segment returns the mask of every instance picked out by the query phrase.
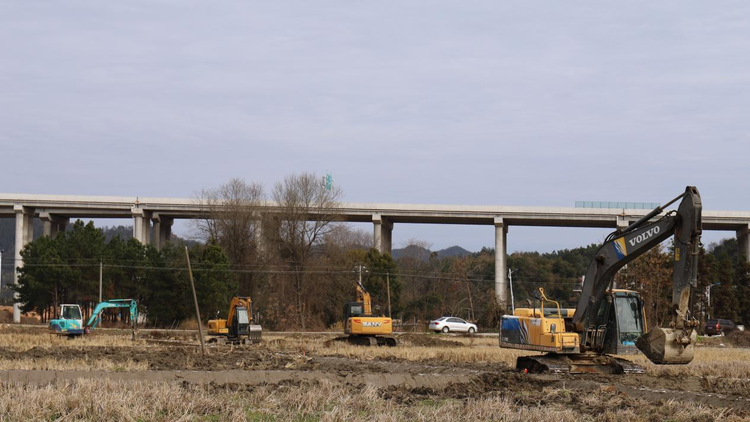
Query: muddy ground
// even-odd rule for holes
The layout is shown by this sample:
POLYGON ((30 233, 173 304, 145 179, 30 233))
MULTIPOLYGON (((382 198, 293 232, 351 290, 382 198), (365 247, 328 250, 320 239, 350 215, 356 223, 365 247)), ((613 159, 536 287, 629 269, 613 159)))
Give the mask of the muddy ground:
MULTIPOLYGON (((454 363, 437 360, 414 362, 392 357, 375 360, 363 360, 342 356, 324 356, 305 350, 298 340, 318 337, 321 342, 334 336, 301 334, 278 335, 259 344, 239 347, 221 346, 210 347, 210 358, 202 358, 195 334, 188 332, 169 333, 141 331, 138 336, 143 342, 135 346, 89 346, 72 339, 69 346, 55 348, 37 347, 21 352, 0 348, 0 360, 11 361, 32 358, 76 359, 145 362, 149 371, 125 373, 118 371, 0 371, 0 382, 48 382, 52 379, 83 377, 109 377, 115 379, 138 379, 183 382, 203 385, 212 389, 249 389, 261 385, 284 389, 314 385, 325 380, 356 390, 364 385, 375 385, 382 397, 406 405, 427 400, 461 400, 501 395, 510 397, 517 403, 537 405, 553 400, 575 410, 597 415, 613 407, 652 412, 655 420, 668 419, 669 415, 662 415, 664 403, 671 400, 696 403, 714 408, 723 415, 750 418, 750 396, 747 392, 750 380, 739 380, 735 385, 706 377, 684 376, 619 375, 523 374, 501 363, 454 363), (585 398, 594 394, 601 396, 602 400, 592 401, 585 398), (552 399, 549 392, 565 391, 552 399)), ((413 334, 399 336, 399 347, 472 347, 452 337, 413 334)), ((123 332, 111 331, 97 335, 123 335, 123 332)))

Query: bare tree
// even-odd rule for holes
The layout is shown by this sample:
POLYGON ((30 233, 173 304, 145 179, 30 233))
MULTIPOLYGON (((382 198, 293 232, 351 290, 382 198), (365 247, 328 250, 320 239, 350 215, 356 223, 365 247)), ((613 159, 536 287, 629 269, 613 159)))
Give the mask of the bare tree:
POLYGON ((355 249, 367 250, 372 247, 373 241, 372 232, 359 229, 354 229, 349 225, 345 223, 341 223, 339 224, 334 224, 329 232, 325 237, 325 242, 326 246, 341 248, 343 250, 357 250, 355 249))
MULTIPOLYGON (((238 178, 234 178, 214 189, 203 190, 197 194, 197 202, 207 210, 205 218, 197 220, 196 227, 202 238, 208 242, 214 242, 225 250, 234 268, 246 268, 247 266, 259 264, 259 253, 258 237, 260 225, 260 218, 259 209, 265 202, 263 187, 257 183, 248 183, 238 178)), ((254 293, 253 273, 247 272, 238 277, 241 292, 254 293)))
POLYGON ((338 201, 342 192, 336 187, 327 187, 319 176, 309 173, 287 175, 283 182, 278 182, 273 189, 272 196, 278 211, 274 216, 276 222, 268 227, 273 227, 273 243, 281 264, 289 269, 295 295, 295 304, 300 328, 305 329, 306 298, 304 294, 305 288, 306 271, 312 264, 311 260, 316 254, 321 252, 320 246, 326 236, 333 231, 336 225, 334 223, 338 218, 334 210, 340 206, 338 201))
POLYGON ((430 254, 430 249, 433 245, 427 241, 411 238, 403 244, 401 256, 397 261, 400 273, 403 273, 402 279, 405 284, 405 290, 408 294, 407 300, 412 303, 416 303, 423 297, 429 283, 424 279, 420 277, 430 271, 428 263, 430 254))

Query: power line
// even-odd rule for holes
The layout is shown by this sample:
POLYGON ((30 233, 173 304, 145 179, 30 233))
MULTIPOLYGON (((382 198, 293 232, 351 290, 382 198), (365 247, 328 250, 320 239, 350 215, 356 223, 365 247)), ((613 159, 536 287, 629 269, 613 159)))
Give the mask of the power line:
MULTIPOLYGON (((264 268, 252 269, 214 268, 195 268, 194 272, 213 273, 254 274, 279 275, 299 274, 320 275, 353 275, 355 271, 346 267, 321 267, 320 268, 303 270, 264 268)), ((395 272, 371 271, 370 275, 384 276, 388 275, 405 278, 450 281, 458 283, 470 282, 477 283, 495 283, 495 278, 464 277, 451 274, 430 274, 394 271, 395 272)), ((140 270, 149 271, 174 271, 183 272, 187 271, 187 267, 135 265, 108 264, 102 264, 103 268, 140 270)), ((83 268, 98 269, 99 263, 33 263, 26 263, 23 267, 36 268, 83 268)), ((517 279, 523 284, 544 285, 576 285, 580 284, 577 278, 556 278, 548 281, 528 278, 517 279)))

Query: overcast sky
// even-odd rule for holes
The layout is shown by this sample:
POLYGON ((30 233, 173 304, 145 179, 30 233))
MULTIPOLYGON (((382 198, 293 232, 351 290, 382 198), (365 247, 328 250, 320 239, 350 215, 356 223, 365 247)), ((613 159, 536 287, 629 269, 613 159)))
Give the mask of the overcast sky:
MULTIPOLYGON (((3 172, 1 192, 186 197, 236 177, 263 183, 269 189, 287 173, 330 171, 349 202, 572 206, 576 200, 666 202, 692 184, 700 189, 707 210, 750 210, 750 3, 744 1, 529 2, 525 1, 300 2, 99 1, 38 2, 0 1, 0 141, 3 172)), ((493 227, 397 225, 393 233, 396 247, 410 238, 420 238, 440 248, 458 244, 474 251, 494 243, 493 227)), ((601 241, 607 230, 510 228, 509 249, 550 251, 601 241)), ((726 232, 706 235, 707 242, 733 234, 726 232)))

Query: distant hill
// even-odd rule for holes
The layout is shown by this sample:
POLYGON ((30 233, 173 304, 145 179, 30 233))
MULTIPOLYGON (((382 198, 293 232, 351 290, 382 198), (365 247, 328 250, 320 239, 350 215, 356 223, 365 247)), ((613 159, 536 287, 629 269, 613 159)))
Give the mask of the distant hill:
POLYGON ((456 245, 451 247, 437 251, 438 258, 451 257, 462 257, 467 256, 473 253, 459 246, 456 245))
MULTIPOLYGON (((12 259, 14 254, 15 234, 15 219, 9 218, 2 218, 0 221, 0 250, 3 250, 4 257, 3 270, 12 272, 14 266, 12 259)), ((117 226, 107 226, 99 227, 105 236, 105 241, 108 242, 113 238, 117 236, 126 241, 132 238, 132 234, 133 230, 132 226, 126 226, 121 225, 117 226)), ((34 240, 43 234, 43 223, 36 217, 33 222, 34 226, 34 240)), ((187 244, 190 248, 198 242, 188 239, 184 239, 174 234, 172 240, 187 244)))
MULTIPOLYGON (((419 246, 409 245, 409 246, 392 250, 392 257, 396 260, 402 258, 411 257, 420 261, 427 261, 433 252, 430 250, 419 246)), ((436 253, 438 258, 453 257, 461 257, 471 255, 471 252, 459 246, 453 246, 448 248, 442 249, 434 252, 436 253)))

